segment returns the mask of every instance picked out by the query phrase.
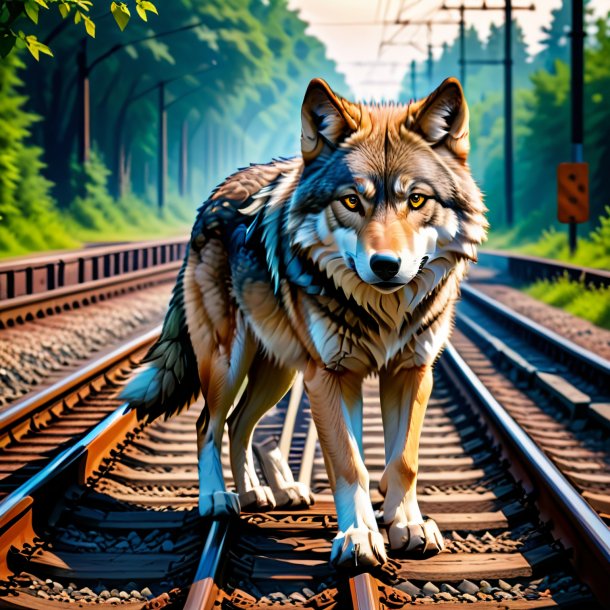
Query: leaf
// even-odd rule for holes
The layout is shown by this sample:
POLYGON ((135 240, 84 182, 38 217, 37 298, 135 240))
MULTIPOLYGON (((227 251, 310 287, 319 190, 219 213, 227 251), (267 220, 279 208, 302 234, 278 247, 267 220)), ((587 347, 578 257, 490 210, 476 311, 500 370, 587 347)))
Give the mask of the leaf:
POLYGON ((88 12, 90 7, 92 6, 92 2, 89 0, 71 0, 71 3, 75 4, 76 6, 86 12, 88 12))
POLYGON ((69 14, 71 9, 70 5, 65 3, 62 3, 58 5, 58 9, 59 11, 61 16, 65 19, 69 14))
POLYGON ((112 2, 111 7, 111 12, 119 28, 123 31, 127 25, 130 19, 130 13, 129 9, 125 3, 121 2, 112 2))
POLYGON ((142 8, 141 4, 137 4, 136 7, 136 11, 139 16, 142 20, 146 22, 147 20, 147 16, 146 11, 142 8))
POLYGON ((149 11, 154 13, 154 14, 158 15, 158 12, 156 6, 151 2, 147 0, 142 0, 142 1, 138 3, 145 11, 149 11))
POLYGON ((81 12, 77 10, 75 13, 74 19, 74 23, 77 24, 81 21, 82 16, 81 12))
POLYGON ((24 3, 24 8, 26 13, 30 20, 36 24, 38 23, 38 17, 39 7, 34 0, 29 0, 24 3))
POLYGON ((95 38, 96 28, 95 24, 92 20, 92 19, 87 16, 84 15, 82 16, 84 21, 85 27, 87 33, 90 37, 95 38))
POLYGON ((53 54, 49 47, 38 41, 36 37, 32 35, 29 35, 24 38, 26 46, 34 58, 39 62, 39 54, 42 53, 53 57, 53 54))
POLYGON ((34 0, 36 3, 46 9, 48 9, 48 6, 44 0, 34 0))

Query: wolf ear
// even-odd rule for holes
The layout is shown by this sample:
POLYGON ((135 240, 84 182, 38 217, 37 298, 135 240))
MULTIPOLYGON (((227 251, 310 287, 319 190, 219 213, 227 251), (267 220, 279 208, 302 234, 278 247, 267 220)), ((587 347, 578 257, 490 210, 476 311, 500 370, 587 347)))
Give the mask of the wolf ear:
POLYGON ((445 145, 459 158, 466 161, 469 150, 469 112, 461 85, 456 78, 448 78, 431 94, 421 102, 421 106, 417 111, 415 117, 415 125, 428 141, 434 144, 444 141, 445 145))
POLYGON ((301 142, 302 155, 306 165, 310 163, 326 149, 334 149, 341 140, 358 128, 360 121, 360 110, 357 105, 351 103, 336 95, 325 81, 321 79, 313 79, 308 86, 302 105, 301 117, 302 121, 301 142))

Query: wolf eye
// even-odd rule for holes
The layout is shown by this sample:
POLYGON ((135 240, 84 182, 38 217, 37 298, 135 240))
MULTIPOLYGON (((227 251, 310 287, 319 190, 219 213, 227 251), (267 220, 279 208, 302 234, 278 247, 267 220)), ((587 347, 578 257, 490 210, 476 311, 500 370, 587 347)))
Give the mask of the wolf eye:
POLYGON ((353 211, 361 211, 362 205, 359 198, 355 195, 347 195, 338 199, 348 210, 353 211))
POLYGON ((429 198, 426 196, 419 193, 412 193, 408 199, 410 205, 413 209, 417 209, 423 206, 429 198))

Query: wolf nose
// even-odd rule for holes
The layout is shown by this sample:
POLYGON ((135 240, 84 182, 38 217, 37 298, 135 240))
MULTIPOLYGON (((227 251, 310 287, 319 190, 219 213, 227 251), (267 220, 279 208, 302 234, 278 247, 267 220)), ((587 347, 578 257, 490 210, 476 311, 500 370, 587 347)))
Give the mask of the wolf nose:
POLYGON ((401 259, 384 254, 374 254, 370 260, 370 264, 371 268, 376 275, 384 281, 390 280, 392 278, 398 273, 401 263, 401 259))

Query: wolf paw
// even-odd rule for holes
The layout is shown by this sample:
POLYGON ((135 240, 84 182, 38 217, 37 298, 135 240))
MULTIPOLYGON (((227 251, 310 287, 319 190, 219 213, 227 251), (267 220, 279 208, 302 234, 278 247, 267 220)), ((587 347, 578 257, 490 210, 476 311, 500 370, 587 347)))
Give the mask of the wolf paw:
POLYGON ((243 511, 248 512, 253 512, 273 510, 276 506, 276 500, 273 492, 270 487, 260 485, 239 494, 239 502, 243 511))
POLYGON ((438 553, 444 549, 444 539, 436 523, 432 519, 428 519, 421 523, 404 523, 396 522, 391 524, 388 529, 388 537, 391 549, 410 553, 412 552, 425 555, 429 555, 438 553))
POLYGON ((387 561, 383 537, 379 532, 375 532, 365 528, 350 528, 345 532, 340 532, 333 541, 331 553, 331 562, 338 567, 352 568, 362 566, 374 567, 382 564, 387 561))
POLYGON ((314 502, 314 498, 309 488, 303 483, 296 482, 292 484, 287 485, 273 491, 276 502, 278 507, 293 508, 311 506, 314 502))
POLYGON ((240 504, 239 497, 236 493, 223 491, 217 491, 212 493, 200 494, 199 499, 199 514, 203 517, 225 517, 240 514, 240 504))

